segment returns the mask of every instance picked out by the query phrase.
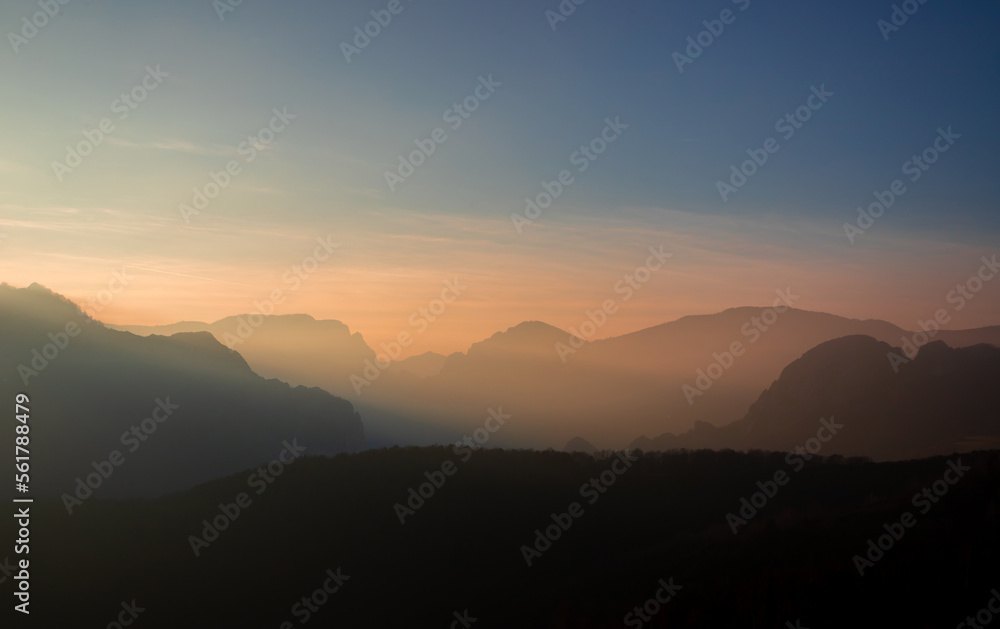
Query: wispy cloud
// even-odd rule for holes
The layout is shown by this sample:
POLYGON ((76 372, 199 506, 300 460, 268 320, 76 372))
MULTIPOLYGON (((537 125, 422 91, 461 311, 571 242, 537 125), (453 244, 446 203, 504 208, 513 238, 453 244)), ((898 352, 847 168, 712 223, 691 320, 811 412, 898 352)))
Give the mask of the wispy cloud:
POLYGON ((235 150, 231 147, 212 143, 200 144, 179 140, 137 142, 111 136, 107 141, 111 144, 127 148, 150 150, 159 150, 217 156, 231 155, 235 150))
POLYGON ((131 265, 125 265, 125 268, 170 275, 213 282, 217 282, 230 284, 252 288, 259 288, 252 285, 212 278, 174 272, 131 265))

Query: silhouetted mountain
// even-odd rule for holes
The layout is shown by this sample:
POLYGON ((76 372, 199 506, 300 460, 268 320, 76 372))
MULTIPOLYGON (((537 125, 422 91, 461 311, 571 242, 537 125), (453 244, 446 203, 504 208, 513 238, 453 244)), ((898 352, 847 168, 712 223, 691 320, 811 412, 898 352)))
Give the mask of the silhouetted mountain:
POLYGON ((554 348, 556 344, 566 342, 570 335, 565 331, 541 322, 534 321, 522 323, 503 332, 497 332, 488 339, 473 344, 466 353, 454 353, 448 356, 440 373, 440 379, 453 383, 459 387, 468 387, 473 390, 455 391, 459 394, 472 393, 477 389, 502 390, 511 385, 520 386, 531 383, 541 387, 547 386, 547 382, 537 382, 533 377, 547 374, 559 365, 559 358, 554 348))
POLYGON ((561 365, 554 345, 570 338, 567 332, 541 322, 532 321, 522 323, 474 344, 464 353, 453 353, 446 358, 439 374, 421 379, 390 377, 389 369, 363 391, 357 402, 376 444, 414 443, 422 445, 450 442, 482 425, 489 408, 502 407, 504 411, 517 413, 516 419, 491 437, 490 446, 537 446, 542 442, 539 437, 552 429, 545 423, 564 402, 560 392, 564 390, 558 379, 561 365))
POLYGON ((923 346, 915 358, 904 362, 902 350, 866 336, 850 336, 823 343, 790 364, 750 408, 745 417, 719 429, 704 423, 681 435, 664 434, 654 439, 640 438, 632 446, 641 449, 708 448, 758 449, 788 451, 816 437, 822 417, 844 427, 822 445, 821 454, 863 455, 878 459, 904 459, 1000 446, 1000 348, 983 344, 957 350, 938 340, 923 346))
MULTIPOLYGON (((147 495, 189 487, 197 483, 271 461, 294 439, 312 455, 361 450, 365 445, 363 424, 350 403, 317 388, 294 387, 256 375, 238 353, 224 347, 208 332, 186 332, 167 337, 155 335, 146 337, 109 329, 89 318, 75 305, 37 284, 23 290, 0 284, 0 397, 12 404, 16 393, 30 395, 32 463, 31 485, 33 494, 74 494, 76 481, 98 473, 96 497, 147 495), (118 451, 124 461, 111 468, 104 464, 118 451)), ((14 434, 14 415, 0 417, 1 430, 14 434)))
MULTIPOLYGON (((687 429, 699 420, 718 425, 728 423, 744 415, 749 406, 789 363, 823 342, 850 335, 862 334, 899 346, 914 334, 884 321, 850 319, 824 313, 790 309, 768 319, 768 308, 740 307, 712 315, 693 316, 623 336, 595 342, 580 352, 580 358, 596 365, 619 365, 623 374, 610 388, 618 387, 621 381, 636 381, 637 397, 621 407, 627 417, 647 417, 647 426, 655 420, 649 409, 659 408, 661 429, 673 432, 687 429), (696 384, 702 374, 719 373, 716 363, 721 367, 721 376, 709 378, 710 386, 702 392, 696 384), (739 343, 744 354, 730 357, 733 343, 739 343), (647 394, 659 388, 663 391, 661 396, 647 394), (700 390, 695 394, 684 385, 700 390)), ((1000 345, 1000 328, 987 328, 959 333, 940 332, 939 337, 961 346, 987 342, 1000 345)))
POLYGON ((451 354, 445 364, 444 372, 461 373, 472 364, 478 367, 496 360, 508 360, 521 361, 528 357, 543 362, 554 362, 558 360, 558 356, 554 348, 556 344, 566 342, 572 335, 558 328, 539 321, 531 321, 521 323, 503 332, 496 333, 486 340, 472 344, 467 352, 451 354))
POLYGON ((364 371, 366 360, 374 361, 376 354, 365 342, 360 333, 351 333, 347 325, 335 320, 318 320, 304 314, 262 316, 245 314, 225 318, 210 324, 198 322, 184 322, 162 326, 107 326, 145 336, 153 334, 170 335, 180 332, 208 331, 222 344, 241 353, 259 374, 268 378, 275 378, 298 385, 321 387, 338 396, 355 395, 349 380, 351 375, 364 371))
POLYGON ((590 454, 596 453, 599 450, 585 439, 577 437, 570 440, 562 450, 566 452, 580 452, 590 454))
MULTIPOLYGON (((697 435, 711 425, 725 425, 745 415, 750 405, 789 363, 823 342, 860 333, 897 346, 915 346, 915 335, 885 321, 852 319, 805 310, 741 307, 710 315, 691 316, 619 337, 587 342, 540 321, 524 322, 445 358, 433 353, 409 358, 381 369, 363 339, 338 322, 316 321, 304 315, 271 317, 239 347, 253 368, 263 375, 323 388, 354 400, 365 419, 369 440, 377 445, 448 443, 476 428, 489 408, 499 405, 517 417, 493 437, 497 445, 509 447, 556 447, 583 433, 599 448, 620 447, 639 434, 681 433, 696 427, 697 435)), ((1000 326, 973 330, 936 332, 931 340, 943 340, 955 348, 989 342, 1000 347, 1000 326)), ((239 317, 209 326, 218 339, 236 332, 239 317)), ((178 326, 188 331, 194 323, 178 326)))
POLYGON ((436 375, 440 373, 446 361, 446 356, 430 351, 422 354, 395 361, 386 369, 386 373, 406 373, 418 378, 424 378, 436 375))
MULTIPOLYGON (((829 314, 790 309, 780 313, 770 308, 741 307, 712 315, 692 316, 627 335, 586 343, 544 323, 527 322, 472 346, 468 352, 450 355, 440 374, 416 383, 385 379, 365 390, 358 402, 369 426, 376 426, 386 444, 394 442, 392 437, 416 426, 425 439, 416 443, 446 442, 474 427, 486 408, 499 404, 516 416, 495 438, 504 446, 559 447, 575 435, 585 434, 599 449, 627 444, 636 434, 689 431, 694 425, 697 434, 745 415, 750 405, 789 363, 823 342, 861 333, 898 346, 913 342, 914 334, 884 321, 849 319, 829 314)), ((986 342, 1000 345, 1000 326, 978 330, 938 332, 935 337, 961 346, 986 342)))

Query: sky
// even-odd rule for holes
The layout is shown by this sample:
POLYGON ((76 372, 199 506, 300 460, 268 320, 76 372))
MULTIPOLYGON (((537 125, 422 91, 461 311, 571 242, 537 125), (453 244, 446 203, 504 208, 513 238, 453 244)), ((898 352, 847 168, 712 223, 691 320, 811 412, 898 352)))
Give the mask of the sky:
MULTIPOLYGON (((884 319, 910 329, 949 303, 946 296, 998 251, 1000 180, 995 175, 1000 123, 995 115, 1000 75, 999 6, 988 2, 906 4, 893 25, 893 3, 853 1, 568 2, 559 2, 412 0, 339 3, 184 0, 70 0, 52 17, 36 15, 46 3, 10 0, 0 6, 3 141, 0 145, 0 280, 19 287, 38 282, 82 304, 92 299, 96 318, 114 324, 163 324, 183 320, 207 321, 264 308, 278 290, 274 311, 342 320, 374 345, 413 330, 412 315, 423 307, 442 311, 417 337, 409 353, 460 351, 495 332, 532 319, 570 329, 610 298, 619 306, 596 337, 618 335, 688 315, 772 302, 776 290, 790 288, 803 294, 798 307, 854 317, 884 319), (892 204, 862 234, 844 229, 898 180, 892 204), (672 254, 626 297, 618 283, 648 262, 650 246, 672 254), (412 172, 400 166, 420 144, 427 148, 412 172), (526 198, 554 201, 526 216, 526 198), (225 184, 202 205, 195 192, 213 192, 213 176, 225 184), (452 303, 435 305, 449 282, 465 287, 445 294, 452 303), (928 149, 934 164, 913 164, 928 149), (83 143, 79 163, 67 150, 83 143), (321 240, 331 244, 312 264, 321 240)), ((965 328, 998 324, 1000 288, 988 282, 946 327, 965 328)))

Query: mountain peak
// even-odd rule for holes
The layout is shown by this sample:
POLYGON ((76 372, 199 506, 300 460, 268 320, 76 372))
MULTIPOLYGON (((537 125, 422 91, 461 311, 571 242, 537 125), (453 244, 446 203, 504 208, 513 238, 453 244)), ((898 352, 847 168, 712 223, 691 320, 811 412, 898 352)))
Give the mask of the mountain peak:
POLYGON ((567 333, 556 327, 544 322, 537 320, 529 320, 520 323, 507 329, 504 333, 508 334, 512 333, 517 334, 543 334, 551 332, 557 332, 563 334, 567 333))
POLYGON ((869 387, 873 383, 893 374, 893 370, 888 357, 895 349, 888 344, 866 335, 851 335, 824 342, 809 350, 785 368, 776 382, 761 396, 763 401, 768 394, 794 397, 800 399, 828 396, 849 396, 855 391, 869 387))
POLYGON ((67 321, 76 320, 82 325, 93 321, 78 305, 65 297, 38 283, 33 283, 25 288, 18 288, 4 282, 0 287, 0 309, 14 315, 38 322, 57 327, 64 327, 67 321))
POLYGON ((581 437, 575 437, 569 441, 563 449, 566 452, 580 452, 590 454, 596 453, 598 450, 594 445, 581 437))
POLYGON ((549 324, 539 321, 525 321, 502 332, 497 332, 487 339, 472 345, 468 351, 469 355, 492 351, 508 352, 549 353, 556 357, 555 347, 559 342, 564 344, 574 338, 572 334, 549 324))

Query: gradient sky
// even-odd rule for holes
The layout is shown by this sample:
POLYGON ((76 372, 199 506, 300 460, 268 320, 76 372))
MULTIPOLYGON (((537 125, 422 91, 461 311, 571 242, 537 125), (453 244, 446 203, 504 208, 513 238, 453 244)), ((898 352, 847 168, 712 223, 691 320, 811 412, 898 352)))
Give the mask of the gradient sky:
MULTIPOLYGON (((468 344, 524 320, 539 319, 568 329, 614 294, 615 281, 646 260, 648 247, 661 245, 674 256, 597 335, 618 335, 682 316, 771 302, 775 290, 791 286, 803 295, 799 307, 861 318, 882 318, 908 328, 944 306, 947 292, 977 272, 980 256, 998 252, 1000 187, 997 169, 1000 7, 994 2, 927 2, 885 41, 876 22, 890 19, 891 3, 750 0, 709 2, 587 1, 553 31, 544 13, 559 3, 402 0, 403 11, 348 64, 340 47, 387 2, 245 1, 221 20, 210 0, 72 0, 15 53, 7 35, 40 8, 33 2, 10 0, 0 6, 3 140, 0 151, 0 280, 19 287, 38 282, 81 303, 99 293, 125 265, 133 279, 97 317, 111 323, 153 324, 218 318, 247 311, 278 287, 289 297, 276 311, 342 320, 374 345, 410 328, 409 315, 439 295, 445 280, 457 277, 468 289, 410 350, 463 351, 468 344), (901 167, 948 126, 962 136, 855 245, 848 242, 842 226, 901 174, 901 167), (570 165, 570 154, 600 133, 606 118, 617 116, 630 127, 533 223, 516 232, 509 216, 570 165), (239 143, 268 123, 276 106, 298 116, 207 208, 185 224, 177 208, 238 154, 239 143), (715 183, 772 136, 782 148, 725 203, 715 183), (393 193, 383 174, 439 126, 449 138, 393 193), (51 166, 107 116, 116 129, 61 183, 51 166), (736 20, 680 74, 672 57, 726 8, 736 20), (112 111, 112 102, 158 64, 170 76, 122 121, 112 111), (786 142, 773 126, 821 84, 834 95, 786 142), (489 74, 502 85, 455 131, 441 116, 489 74), (341 247, 295 291, 280 278, 329 234, 341 247)), ((1000 282, 987 286, 948 326, 959 329, 998 323, 1000 282)))

